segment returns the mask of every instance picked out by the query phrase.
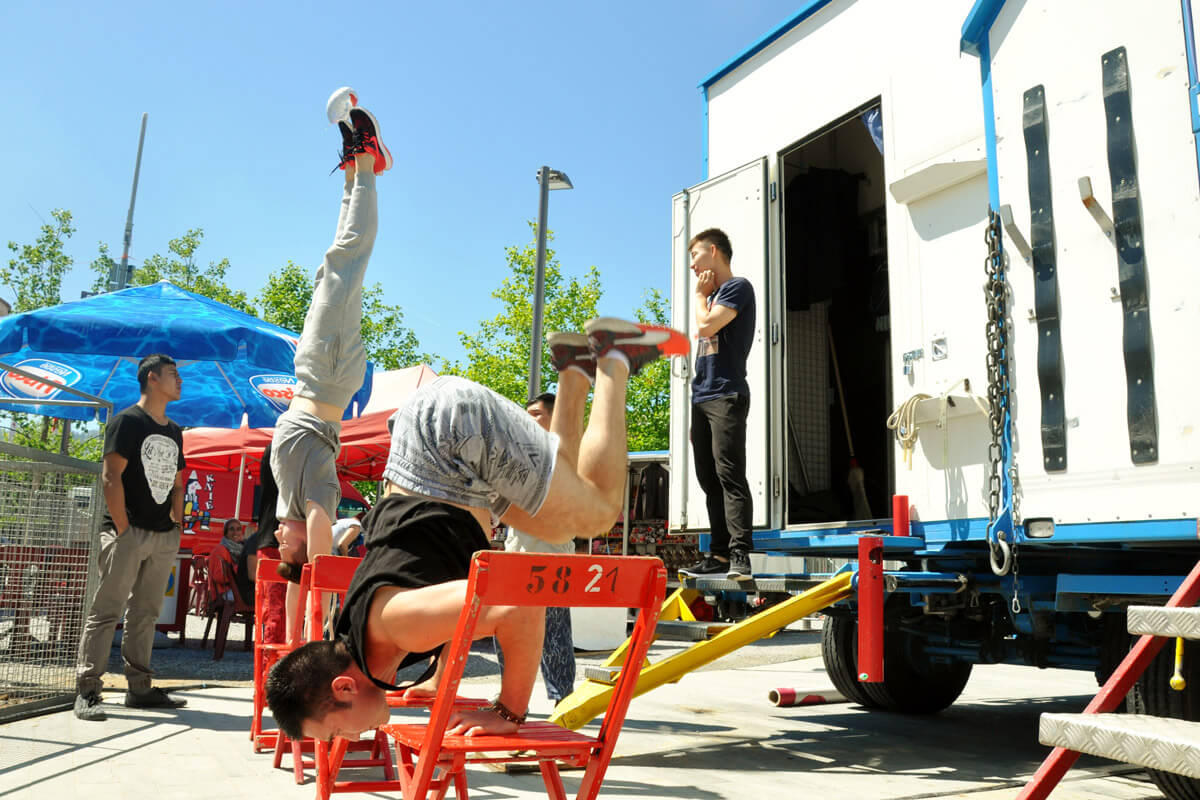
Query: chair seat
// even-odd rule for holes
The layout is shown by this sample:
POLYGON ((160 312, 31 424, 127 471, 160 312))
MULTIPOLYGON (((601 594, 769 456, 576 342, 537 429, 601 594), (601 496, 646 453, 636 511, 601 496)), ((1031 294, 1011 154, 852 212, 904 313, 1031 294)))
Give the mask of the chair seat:
MULTIPOLYGON (((471 736, 445 734, 441 747, 442 752, 463 753, 475 753, 527 751, 536 751, 527 756, 505 757, 504 761, 538 760, 540 756, 555 756, 579 754, 588 752, 601 744, 599 739, 581 734, 544 721, 534 721, 526 723, 514 734, 471 736)), ((380 728, 399 743, 414 749, 419 748, 423 741, 426 730, 426 724, 393 724, 380 728)))

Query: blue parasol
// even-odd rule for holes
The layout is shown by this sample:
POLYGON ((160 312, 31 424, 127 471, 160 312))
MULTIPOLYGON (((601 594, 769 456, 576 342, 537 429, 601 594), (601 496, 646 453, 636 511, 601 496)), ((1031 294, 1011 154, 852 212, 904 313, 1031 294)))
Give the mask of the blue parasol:
MULTIPOLYGON (((182 426, 238 427, 247 414, 249 427, 270 427, 287 407, 295 384, 293 361, 298 335, 206 297, 190 293, 164 280, 156 284, 99 295, 0 319, 0 361, 29 375, 0 369, 0 397, 20 399, 75 399, 58 387, 65 386, 109 400, 117 411, 136 403, 140 395, 135 372, 142 356, 161 351, 176 359, 183 382, 182 398, 168 406, 168 415, 182 426)), ((0 408, 78 420, 104 419, 106 411, 80 405, 23 405, 5 401, 0 408)), ((369 363, 363 382, 343 417, 349 419, 370 397, 372 367, 369 363)))

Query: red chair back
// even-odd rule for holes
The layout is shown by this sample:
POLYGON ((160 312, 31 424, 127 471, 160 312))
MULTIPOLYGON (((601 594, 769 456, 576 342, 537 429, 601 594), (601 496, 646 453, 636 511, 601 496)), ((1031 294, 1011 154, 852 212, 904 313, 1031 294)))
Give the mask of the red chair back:
MULTIPOLYGON (((425 798, 436 768, 446 766, 439 753, 483 606, 625 607, 638 609, 639 614, 629 642, 628 654, 606 710, 598 737, 599 747, 591 754, 578 797, 595 798, 612 754, 648 650, 665 594, 666 572, 658 558, 520 553, 484 551, 476 553, 471 567, 466 604, 459 618, 453 640, 447 646, 451 651, 406 793, 405 798, 425 798)), ((543 765, 543 776, 550 768, 543 765)))

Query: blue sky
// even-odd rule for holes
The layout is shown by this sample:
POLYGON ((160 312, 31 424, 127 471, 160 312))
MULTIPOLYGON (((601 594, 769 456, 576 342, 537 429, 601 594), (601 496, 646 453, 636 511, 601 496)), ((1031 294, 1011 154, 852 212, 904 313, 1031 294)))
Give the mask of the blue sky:
POLYGON ((230 258, 229 285, 255 295, 271 273, 290 259, 314 271, 334 232, 342 177, 329 174, 341 139, 324 118, 324 99, 338 86, 351 84, 378 118, 397 165, 380 182, 380 233, 366 280, 384 285, 386 301, 400 305, 426 351, 461 359, 458 334, 500 310, 490 294, 506 274, 505 247, 528 242, 537 207, 536 171, 542 163, 568 173, 576 189, 551 195, 549 224, 562 268, 571 276, 599 266, 605 290, 600 312, 628 317, 648 288, 669 289, 670 196, 702 179, 702 102, 697 83, 795 11, 797 1, 481 2, 434 3, 75 2, 5 3, 1 12, 0 83, 7 121, 0 134, 7 161, 0 198, 0 242, 31 243, 53 208, 71 209, 78 229, 67 249, 77 264, 62 293, 71 300, 92 282, 88 266, 103 240, 119 258, 142 111, 150 113, 131 249, 134 262, 166 249, 168 240, 198 226, 206 232, 199 262, 230 258))

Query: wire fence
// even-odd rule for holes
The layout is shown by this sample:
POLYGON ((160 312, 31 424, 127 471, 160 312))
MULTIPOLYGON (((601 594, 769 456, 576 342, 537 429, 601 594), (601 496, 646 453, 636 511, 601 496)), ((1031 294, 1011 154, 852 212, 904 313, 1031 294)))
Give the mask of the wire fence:
POLYGON ((0 441, 0 723, 71 704, 74 696, 76 655, 82 627, 94 588, 99 543, 98 528, 104 505, 99 481, 101 465, 0 441))

